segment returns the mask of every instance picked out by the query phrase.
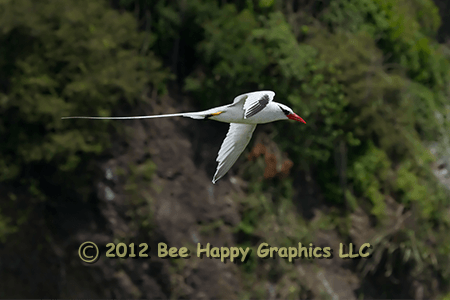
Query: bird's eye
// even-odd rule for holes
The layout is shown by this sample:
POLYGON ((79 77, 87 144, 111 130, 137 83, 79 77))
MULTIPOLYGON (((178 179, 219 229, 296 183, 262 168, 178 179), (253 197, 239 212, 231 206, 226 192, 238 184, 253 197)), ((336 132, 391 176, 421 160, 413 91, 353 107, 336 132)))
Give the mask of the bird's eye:
POLYGON ((280 108, 286 116, 290 114, 290 112, 289 111, 285 109, 280 106, 279 105, 280 108))

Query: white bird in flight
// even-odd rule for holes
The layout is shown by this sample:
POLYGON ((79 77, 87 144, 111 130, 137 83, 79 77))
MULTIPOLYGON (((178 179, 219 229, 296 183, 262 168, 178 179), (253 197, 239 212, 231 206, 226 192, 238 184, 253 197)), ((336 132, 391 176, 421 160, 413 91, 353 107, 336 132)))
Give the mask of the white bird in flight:
POLYGON ((85 116, 69 117, 64 117, 61 119, 112 119, 116 120, 133 119, 144 119, 182 116, 194 119, 209 119, 227 123, 231 123, 225 139, 222 144, 216 160, 218 165, 212 181, 214 184, 227 173, 237 160, 248 144, 255 129, 257 124, 262 124, 280 120, 290 119, 307 124, 304 120, 292 111, 292 109, 283 104, 272 101, 275 95, 274 91, 258 91, 240 95, 235 98, 232 104, 221 106, 204 111, 146 116, 116 117, 89 117, 85 116))

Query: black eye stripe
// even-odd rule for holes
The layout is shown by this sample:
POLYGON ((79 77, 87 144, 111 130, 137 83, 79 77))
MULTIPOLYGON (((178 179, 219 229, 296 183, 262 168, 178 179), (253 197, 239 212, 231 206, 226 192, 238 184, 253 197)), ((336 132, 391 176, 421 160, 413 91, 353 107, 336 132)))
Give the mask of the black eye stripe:
POLYGON ((280 106, 279 105, 280 109, 285 113, 283 114, 287 115, 291 113, 289 111, 285 109, 280 106))

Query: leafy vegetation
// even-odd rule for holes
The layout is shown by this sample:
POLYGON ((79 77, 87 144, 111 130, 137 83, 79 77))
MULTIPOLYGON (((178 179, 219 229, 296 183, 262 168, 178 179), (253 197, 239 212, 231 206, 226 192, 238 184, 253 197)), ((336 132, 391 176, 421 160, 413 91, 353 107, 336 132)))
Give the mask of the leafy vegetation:
MULTIPOLYGON (((427 239, 435 239, 449 229, 447 218, 443 212, 450 204, 448 190, 437 184, 428 166, 434 160, 426 146, 430 141, 443 141, 448 131, 448 120, 441 122, 434 116, 448 105, 449 60, 444 46, 438 45, 434 40, 440 21, 437 9, 431 1, 361 1, 343 0, 330 3, 315 20, 308 18, 299 22, 295 12, 286 9, 283 15, 279 9, 288 6, 288 1, 276 6, 265 7, 252 5, 219 4, 203 1, 191 1, 188 10, 195 18, 195 26, 200 27, 203 34, 195 47, 199 61, 197 68, 186 78, 185 89, 204 101, 199 104, 205 107, 220 103, 218 99, 229 99, 238 93, 258 89, 276 89, 277 99, 287 103, 307 121, 308 126, 286 123, 276 125, 280 144, 300 168, 313 171, 328 201, 344 208, 345 198, 350 206, 371 207, 369 213, 377 218, 380 230, 386 226, 386 197, 392 197, 413 211, 418 226, 412 248, 423 257, 446 251, 447 238, 434 248, 424 244, 427 239)), ((249 197, 259 203, 244 213, 240 229, 250 233, 261 218, 272 218, 275 214, 266 208, 267 199, 252 192, 249 197)), ((449 280, 444 269, 429 262, 427 266, 449 280)), ((426 281, 427 271, 416 275, 426 281)), ((392 247, 396 249, 405 245, 395 242, 392 247)), ((441 263, 446 264, 449 258, 441 256, 441 263)), ((388 261, 384 267, 390 269, 394 266, 388 261)), ((267 233, 263 239, 270 239, 273 235, 267 233)), ((423 265, 416 260, 416 267, 423 265)))
MULTIPOLYGON (((91 123, 61 120, 62 116, 85 115, 110 115, 121 100, 126 100, 131 104, 138 100, 149 84, 156 92, 164 89, 164 82, 169 74, 163 70, 161 62, 148 49, 154 41, 151 34, 138 32, 135 19, 128 13, 120 13, 101 1, 42 1, 38 7, 28 0, 2 1, 0 5, 0 84, 0 111, 2 115, 0 122, 0 133, 2 140, 0 147, 0 182, 26 188, 34 198, 44 201, 52 189, 51 184, 59 186, 63 189, 82 191, 76 187, 85 185, 89 178, 75 175, 81 173, 91 174, 88 162, 96 155, 101 154, 110 144, 111 126, 106 122, 91 123)), ((7 218, 0 218, 2 226, 9 223, 7 218)))
MULTIPOLYGON (((122 0, 113 1, 114 9, 105 1, 41 1, 39 7, 29 0, 0 1, 0 136, 0 182, 11 186, 10 201, 17 201, 16 189, 25 188, 34 201, 47 202, 53 186, 75 191, 85 197, 89 179, 75 174, 94 172, 89 164, 110 146, 110 136, 114 129, 112 122, 97 122, 94 129, 90 123, 60 120, 65 115, 111 115, 124 103, 135 104, 143 93, 163 93, 168 89, 168 81, 174 77, 201 109, 227 103, 240 93, 261 89, 275 90, 278 101, 288 104, 306 120, 306 126, 284 122, 274 124, 273 131, 278 144, 295 164, 290 177, 283 179, 262 179, 262 160, 242 166, 244 176, 249 184, 248 196, 237 199, 242 219, 234 231, 242 244, 263 240, 281 246, 308 239, 318 230, 336 229, 347 240, 349 214, 360 208, 373 217, 378 234, 373 241, 377 250, 371 264, 362 266, 361 271, 364 275, 382 270, 384 274, 399 274, 400 270, 412 270, 414 278, 428 284, 433 276, 439 278, 443 287, 449 283, 450 244, 448 212, 450 196, 448 190, 437 182, 429 166, 435 159, 427 147, 437 141, 441 153, 450 152, 449 74, 450 50, 434 41, 441 22, 438 11, 432 0, 335 0, 326 6, 308 1, 172 1, 122 0), (296 209, 295 201, 302 201, 295 193, 294 177, 303 173, 312 174, 333 214, 309 224, 296 209), (406 212, 393 227, 388 199, 392 200, 406 212)), ((279 298, 305 296, 295 286, 292 264, 271 264, 266 268, 257 260, 241 267, 245 276, 249 274, 245 297, 264 297, 264 282, 278 284, 273 290, 279 298), (250 273, 257 272, 259 278, 250 280, 250 273)), ((129 193, 136 193, 137 183, 150 180, 155 168, 150 160, 139 166, 130 166, 131 174, 126 186, 129 193)), ((20 212, 16 221, 4 215, 6 204, 0 210, 0 239, 17 231, 27 210, 20 212)), ((129 217, 150 227, 150 210, 128 211, 129 217)), ((143 207, 152 199, 147 195, 133 195, 134 207, 143 207)), ((203 229, 207 231, 224 225, 220 222, 203 229)))

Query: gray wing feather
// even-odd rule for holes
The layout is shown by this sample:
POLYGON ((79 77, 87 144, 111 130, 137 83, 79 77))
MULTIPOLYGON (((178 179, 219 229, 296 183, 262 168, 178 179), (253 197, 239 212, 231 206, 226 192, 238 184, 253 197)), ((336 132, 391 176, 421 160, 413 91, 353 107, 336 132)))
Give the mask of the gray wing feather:
POLYGON ((245 115, 244 117, 245 119, 249 118, 253 116, 265 108, 270 101, 269 95, 265 94, 258 100, 253 102, 253 104, 245 111, 245 115))

